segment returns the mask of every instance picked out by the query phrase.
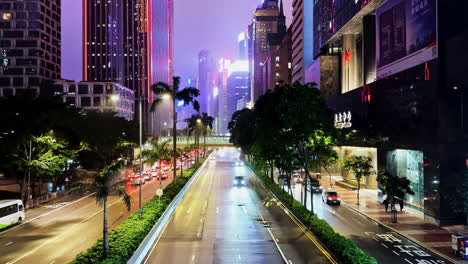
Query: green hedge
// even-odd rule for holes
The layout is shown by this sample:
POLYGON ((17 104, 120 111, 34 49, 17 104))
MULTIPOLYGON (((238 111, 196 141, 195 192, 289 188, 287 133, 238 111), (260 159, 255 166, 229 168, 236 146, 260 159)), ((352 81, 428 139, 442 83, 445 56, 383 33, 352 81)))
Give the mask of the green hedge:
POLYGON ((344 264, 377 264, 377 261, 371 256, 361 250, 355 243, 336 232, 334 230, 327 222, 319 218, 308 210, 300 202, 296 200, 287 193, 281 190, 281 187, 270 180, 272 179, 265 175, 261 169, 249 164, 249 165, 262 180, 265 185, 298 217, 302 220, 321 242, 344 264))
POLYGON ((156 196, 142 207, 142 220, 138 220, 138 211, 133 213, 117 227, 109 233, 109 250, 106 259, 103 254, 103 238, 99 239, 96 244, 91 247, 85 253, 81 253, 70 263, 75 264, 88 264, 97 263, 114 264, 127 263, 144 239, 151 230, 170 203, 180 191, 205 160, 201 158, 199 163, 194 165, 183 172, 183 177, 177 177, 176 184, 172 183, 165 188, 160 203, 158 197, 156 196))

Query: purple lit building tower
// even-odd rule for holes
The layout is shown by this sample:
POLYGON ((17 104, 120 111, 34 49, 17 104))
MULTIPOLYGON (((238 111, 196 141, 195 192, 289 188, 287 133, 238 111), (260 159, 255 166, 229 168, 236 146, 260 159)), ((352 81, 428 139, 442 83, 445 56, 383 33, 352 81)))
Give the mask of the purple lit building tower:
POLYGON ((143 106, 143 114, 145 130, 154 135, 160 134, 165 122, 170 124, 170 109, 174 106, 167 104, 159 106, 155 113, 151 113, 149 109, 154 99, 154 95, 150 89, 153 83, 160 81, 171 83, 173 74, 173 51, 172 47, 173 25, 173 0, 132 0, 128 1, 116 0, 111 5, 103 1, 83 0, 83 14, 84 24, 83 37, 83 81, 112 81, 117 82, 135 91, 135 98, 141 97, 145 98, 143 106))

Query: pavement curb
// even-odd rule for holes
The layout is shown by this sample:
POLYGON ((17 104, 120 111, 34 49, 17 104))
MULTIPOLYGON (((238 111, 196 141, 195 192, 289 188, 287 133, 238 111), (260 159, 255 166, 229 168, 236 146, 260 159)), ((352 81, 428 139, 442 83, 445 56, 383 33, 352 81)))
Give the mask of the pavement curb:
POLYGON ((255 176, 268 192, 271 195, 278 201, 287 212, 287 213, 295 218, 297 222, 301 224, 304 229, 311 234, 322 247, 327 250, 327 251, 333 258, 337 263, 342 264, 342 262, 324 245, 316 236, 296 215, 286 206, 283 203, 265 184, 262 179, 261 179, 250 165, 246 165, 249 169, 255 176))
POLYGON ((168 206, 145 238, 141 243, 130 259, 126 264, 138 264, 143 263, 154 244, 161 235, 168 223, 176 209, 178 204, 179 204, 185 195, 188 189, 204 168, 209 160, 209 157, 213 154, 210 154, 205 160, 203 164, 196 171, 182 189, 168 206))
POLYGON ((458 263, 460 260, 453 259, 447 256, 443 255, 437 251, 427 247, 420 242, 412 238, 405 234, 404 234, 397 230, 380 221, 373 218, 369 216, 348 204, 342 201, 342 204, 356 212, 370 220, 382 226, 391 230, 391 231, 396 233, 404 237, 414 243, 435 254, 450 263, 458 263))

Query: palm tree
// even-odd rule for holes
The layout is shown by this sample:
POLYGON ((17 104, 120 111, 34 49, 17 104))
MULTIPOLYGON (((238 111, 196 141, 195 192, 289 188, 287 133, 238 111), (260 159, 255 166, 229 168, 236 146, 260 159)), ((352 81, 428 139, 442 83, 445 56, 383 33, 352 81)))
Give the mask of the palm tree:
POLYGON ((210 116, 206 113, 202 113, 201 121, 203 125, 203 129, 202 131, 204 139, 204 157, 206 157, 206 137, 210 130, 212 130, 213 127, 214 117, 210 116))
POLYGON ((194 131, 195 133, 195 140, 196 158, 196 162, 198 162, 198 156, 199 142, 199 138, 202 133, 203 133, 202 118, 198 113, 197 115, 193 115, 189 118, 185 119, 185 122, 186 120, 188 126, 189 134, 190 136, 194 131))
MULTIPOLYGON (((175 109, 176 101, 183 101, 184 105, 193 104, 193 108, 197 111, 199 111, 200 107, 199 103, 195 98, 199 96, 200 92, 197 88, 189 87, 180 90, 179 86, 180 84, 180 77, 174 77, 172 86, 164 82, 158 82, 152 85, 151 89, 157 97, 152 104, 151 108, 151 112, 155 112, 156 106, 162 103, 164 99, 163 97, 166 95, 170 96, 172 100, 173 112, 173 150, 177 150, 177 114, 175 109)), ((174 183, 176 179, 176 160, 174 157, 174 183)))
POLYGON ((168 153, 166 149, 166 145, 170 142, 168 141, 160 142, 156 140, 153 140, 148 142, 151 148, 143 150, 142 155, 142 156, 145 161, 145 163, 151 166, 155 163, 161 161, 159 160, 164 160, 168 158, 168 156, 167 158, 168 153))
POLYGON ((107 201, 108 195, 112 194, 116 194, 119 196, 123 196, 123 200, 126 206, 128 211, 130 211, 131 203, 131 197, 126 191, 121 182, 119 182, 117 171, 123 166, 123 160, 120 160, 107 166, 100 172, 95 174, 93 181, 94 185, 96 189, 96 200, 98 204, 103 205, 103 245, 104 255, 106 255, 109 248, 108 234, 107 213, 107 201))

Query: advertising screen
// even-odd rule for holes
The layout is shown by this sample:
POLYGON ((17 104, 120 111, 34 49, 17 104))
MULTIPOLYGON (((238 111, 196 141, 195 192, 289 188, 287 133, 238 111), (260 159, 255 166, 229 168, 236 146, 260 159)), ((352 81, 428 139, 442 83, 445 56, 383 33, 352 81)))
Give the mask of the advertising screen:
POLYGON ((377 78, 380 79, 423 63, 430 60, 437 58, 438 54, 437 47, 437 0, 388 0, 377 9, 377 78))

